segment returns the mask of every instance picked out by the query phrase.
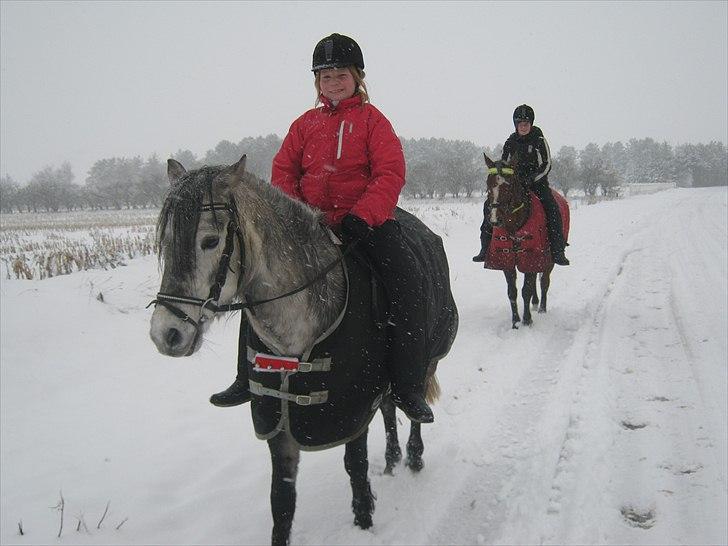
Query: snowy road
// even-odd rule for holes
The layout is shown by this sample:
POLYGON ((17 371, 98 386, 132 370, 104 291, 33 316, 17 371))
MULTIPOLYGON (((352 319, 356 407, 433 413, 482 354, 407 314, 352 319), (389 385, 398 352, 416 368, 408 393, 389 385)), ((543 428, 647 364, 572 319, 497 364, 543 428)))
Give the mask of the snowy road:
MULTIPOLYGON (((721 544, 728 542, 726 522, 727 409, 728 203, 726 188, 673 190, 572 209, 571 266, 554 271, 547 315, 534 314, 534 326, 511 330, 504 276, 473 264, 481 204, 404 204, 444 237, 462 323, 456 343, 438 372, 444 395, 435 407, 436 423, 423 428, 426 467, 418 476, 399 466, 394 477, 384 476, 384 430, 378 418, 370 431, 370 471, 377 502, 373 528, 364 532, 352 526, 349 483, 343 468, 343 448, 303 455, 298 482, 298 507, 291 540, 296 544, 721 544)), ((142 259, 121 270, 80 274, 34 283, 2 282, 2 544, 38 543, 17 534, 18 519, 42 542, 55 542, 59 518, 50 512, 62 487, 70 509, 64 544, 264 544, 270 539, 269 462, 266 445, 254 438, 247 409, 220 409, 209 406, 205 397, 232 380, 237 318, 218 324, 203 352, 183 361, 160 357, 145 338, 149 315, 142 309, 158 287, 154 260, 142 259), (116 523, 129 516, 121 530, 97 530, 90 522, 112 496, 116 523), (39 337, 31 328, 39 315, 54 326, 39 337), (75 532, 75 515, 87 513, 90 532, 75 532), (105 305, 91 297, 103 290, 105 305)))

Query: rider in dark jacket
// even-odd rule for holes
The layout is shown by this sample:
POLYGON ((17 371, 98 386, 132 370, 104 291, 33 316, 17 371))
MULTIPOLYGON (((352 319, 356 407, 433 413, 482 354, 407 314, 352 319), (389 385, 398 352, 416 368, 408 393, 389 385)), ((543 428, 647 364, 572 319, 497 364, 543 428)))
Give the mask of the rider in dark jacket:
MULTIPOLYGON (((570 265, 564 254, 565 242, 563 235, 562 221, 558 206, 552 195, 548 182, 548 174, 551 169, 551 157, 548 144, 540 128, 533 125, 535 117, 533 109, 525 103, 514 110, 513 120, 516 131, 509 136, 503 147, 502 160, 507 163, 511 163, 517 157, 520 176, 526 181, 527 188, 536 195, 543 205, 546 218, 547 230, 553 262, 559 265, 570 265)), ((493 229, 488 221, 489 213, 486 200, 484 204, 484 220, 481 226, 481 249, 478 255, 473 257, 473 261, 480 262, 485 261, 493 229)))

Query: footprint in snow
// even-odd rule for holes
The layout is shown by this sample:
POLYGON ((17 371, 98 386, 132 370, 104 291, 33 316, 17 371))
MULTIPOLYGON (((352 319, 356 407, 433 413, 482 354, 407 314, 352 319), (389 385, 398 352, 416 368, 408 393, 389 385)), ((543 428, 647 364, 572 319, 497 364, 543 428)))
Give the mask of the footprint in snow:
POLYGON ((656 520, 655 508, 644 509, 638 508, 630 505, 626 505, 621 507, 620 511, 623 518, 629 525, 644 529, 649 529, 655 524, 656 520))

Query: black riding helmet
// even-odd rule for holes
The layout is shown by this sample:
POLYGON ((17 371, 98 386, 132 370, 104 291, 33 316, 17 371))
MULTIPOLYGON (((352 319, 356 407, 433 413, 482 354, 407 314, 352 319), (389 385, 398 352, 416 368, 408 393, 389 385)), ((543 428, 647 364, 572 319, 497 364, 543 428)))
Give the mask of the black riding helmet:
POLYGON ((516 107, 513 113, 513 118, 514 126, 518 127, 517 126, 519 122, 524 121, 528 121, 532 126, 535 118, 534 110, 529 106, 525 104, 516 107))
POLYGON ((363 71, 364 67, 363 54, 358 44, 352 38, 336 33, 334 33, 318 42, 313 52, 312 71, 316 72, 323 69, 332 68, 341 68, 353 65, 363 71))

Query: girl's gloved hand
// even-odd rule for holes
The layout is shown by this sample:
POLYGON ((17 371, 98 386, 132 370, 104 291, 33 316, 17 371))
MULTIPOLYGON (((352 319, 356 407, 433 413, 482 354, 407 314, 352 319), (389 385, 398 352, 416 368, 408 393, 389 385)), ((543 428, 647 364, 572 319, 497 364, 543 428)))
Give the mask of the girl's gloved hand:
POLYGON ((347 214, 342 220, 341 224, 342 228, 342 233, 346 242, 351 243, 365 239, 370 235, 372 230, 368 224, 364 220, 352 214, 347 214))

